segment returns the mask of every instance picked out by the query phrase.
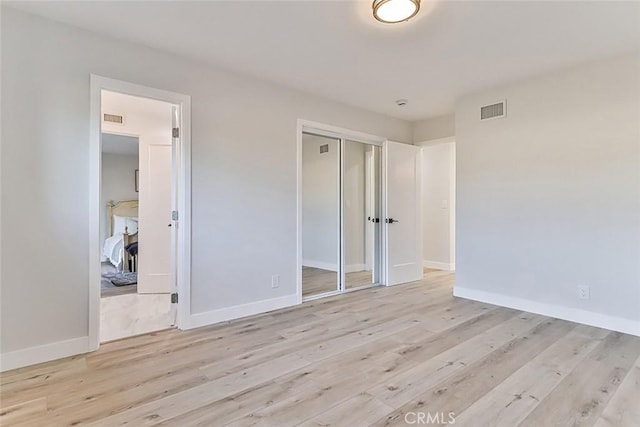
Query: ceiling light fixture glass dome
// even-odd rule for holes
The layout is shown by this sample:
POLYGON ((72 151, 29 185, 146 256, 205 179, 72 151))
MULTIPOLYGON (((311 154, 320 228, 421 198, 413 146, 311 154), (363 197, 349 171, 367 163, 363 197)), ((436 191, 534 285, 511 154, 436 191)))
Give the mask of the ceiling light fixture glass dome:
POLYGON ((420 0, 374 0, 372 5, 374 18, 383 23, 397 23, 409 20, 411 18, 417 14, 420 8, 420 0))

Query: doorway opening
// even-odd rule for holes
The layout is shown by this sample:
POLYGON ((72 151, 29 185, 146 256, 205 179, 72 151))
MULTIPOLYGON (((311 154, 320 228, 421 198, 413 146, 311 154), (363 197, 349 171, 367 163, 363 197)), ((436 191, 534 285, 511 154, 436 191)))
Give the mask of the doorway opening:
POLYGON ((89 333, 92 350, 98 349, 99 343, 174 327, 180 327, 185 315, 185 304, 180 304, 178 295, 189 298, 189 245, 190 213, 188 209, 189 181, 189 132, 181 132, 189 121, 189 97, 91 75, 91 143, 92 163, 91 228, 92 234, 89 333))
POLYGON ((172 143, 172 116, 177 106, 166 102, 103 90, 101 98, 102 114, 102 160, 101 193, 105 210, 101 216, 101 229, 106 231, 102 237, 100 324, 100 341, 104 342, 169 328, 174 324, 171 307, 172 277, 175 261, 170 254, 175 253, 171 212, 175 197, 172 143))
POLYGON ((455 237, 456 227, 455 223, 456 197, 456 140, 452 137, 428 141, 420 143, 423 166, 422 182, 423 238, 424 255, 423 265, 425 272, 434 270, 445 271, 455 271, 455 237))
POLYGON ((381 179, 382 163, 381 158, 383 141, 365 137, 358 138, 349 133, 306 126, 300 132, 300 229, 301 260, 299 267, 301 294, 303 300, 307 300, 380 285, 382 281, 382 226, 381 179))

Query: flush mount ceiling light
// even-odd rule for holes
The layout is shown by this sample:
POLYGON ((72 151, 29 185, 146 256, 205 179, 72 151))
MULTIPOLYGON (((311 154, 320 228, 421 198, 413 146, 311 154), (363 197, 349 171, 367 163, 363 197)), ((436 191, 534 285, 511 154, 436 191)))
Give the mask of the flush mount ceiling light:
POLYGON ((374 18, 383 23, 397 23, 409 20, 411 18, 417 14, 420 8, 420 0, 374 0, 372 5, 374 18))

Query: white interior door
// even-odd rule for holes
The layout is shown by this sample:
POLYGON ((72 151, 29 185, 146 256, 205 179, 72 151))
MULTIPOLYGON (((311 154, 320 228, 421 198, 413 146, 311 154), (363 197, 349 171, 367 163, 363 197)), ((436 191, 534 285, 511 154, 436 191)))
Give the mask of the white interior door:
POLYGON ((384 146, 385 157, 385 182, 386 202, 385 206, 386 260, 386 282, 387 286, 419 280, 423 277, 422 231, 421 210, 421 163, 420 148, 415 146, 387 141, 384 146))
POLYGON ((144 141, 141 137, 140 146, 140 156, 139 237, 139 243, 138 293, 171 293, 171 275, 172 265, 171 260, 173 227, 171 215, 172 205, 172 150, 171 139, 167 137, 167 142, 162 141, 154 142, 144 141))

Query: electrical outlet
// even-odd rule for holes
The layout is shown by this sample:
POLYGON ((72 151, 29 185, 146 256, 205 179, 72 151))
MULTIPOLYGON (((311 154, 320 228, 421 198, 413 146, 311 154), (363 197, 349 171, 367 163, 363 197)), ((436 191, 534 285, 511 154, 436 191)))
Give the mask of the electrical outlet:
POLYGON ((280 278, 280 276, 278 275, 272 275, 271 286, 273 288, 278 288, 280 284, 279 282, 280 278))
POLYGON ((583 285, 579 285, 578 288, 578 298, 581 299, 590 299, 590 290, 589 286, 583 285))

